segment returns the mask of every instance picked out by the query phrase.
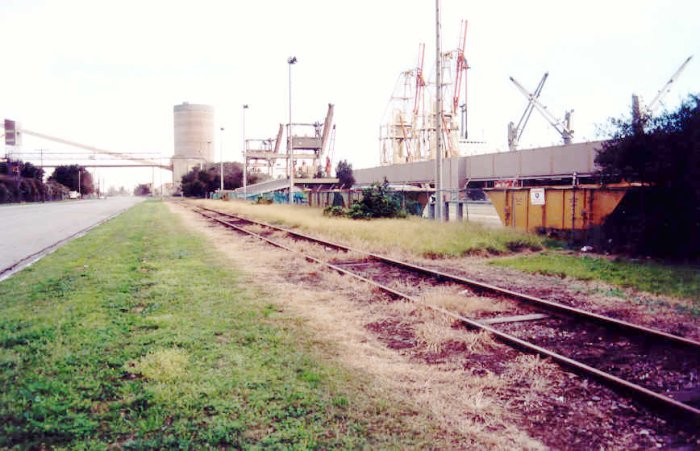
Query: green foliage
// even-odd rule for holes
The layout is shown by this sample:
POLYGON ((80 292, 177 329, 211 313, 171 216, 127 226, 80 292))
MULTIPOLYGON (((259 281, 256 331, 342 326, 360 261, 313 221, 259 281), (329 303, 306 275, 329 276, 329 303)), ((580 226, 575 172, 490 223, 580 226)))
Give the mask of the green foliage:
POLYGON ((691 266, 661 264, 652 262, 638 262, 626 260, 614 261, 605 258, 585 256, 581 257, 554 252, 547 252, 535 255, 494 260, 491 264, 511 267, 524 271, 562 277, 566 276, 582 280, 600 280, 617 286, 631 288, 656 294, 669 295, 683 298, 694 299, 700 304, 700 272, 691 266))
POLYGON ((348 211, 344 208, 341 206, 332 205, 325 207, 323 211, 324 216, 335 217, 343 217, 347 215, 348 211))
POLYGON ((43 180, 44 170, 36 166, 29 162, 21 162, 20 171, 20 177, 35 179, 41 181, 43 180))
POLYGON ((675 111, 666 113, 643 123, 637 120, 611 119, 612 139, 604 144, 595 161, 601 168, 601 174, 606 181, 615 182, 623 180, 630 182, 640 182, 646 186, 627 196, 614 215, 607 221, 603 231, 606 238, 634 253, 670 257, 693 258, 700 256, 700 165, 700 97, 692 96, 675 111))
POLYGON ((401 203, 395 192, 389 188, 386 178, 384 183, 380 184, 375 182, 370 187, 363 189, 363 198, 358 202, 353 203, 347 213, 347 216, 353 219, 392 218, 403 218, 408 215, 401 207, 401 203))
MULTIPOLYGON (((210 193, 220 189, 221 185, 221 177, 220 179, 221 168, 221 164, 212 164, 208 166, 199 166, 195 167, 189 172, 182 177, 181 183, 183 195, 187 197, 195 197, 204 198, 210 193)), ((239 188, 243 186, 243 168, 240 162, 224 162, 224 190, 231 190, 239 188)), ((259 173, 248 173, 247 180, 247 184, 254 184, 266 180, 269 176, 259 173)))
POLYGON ((19 202, 34 202, 48 200, 60 199, 63 197, 61 193, 57 193, 50 184, 43 183, 43 179, 44 171, 31 163, 18 160, 8 160, 0 163, 0 203, 19 202))
POLYGON ((137 196, 150 196, 151 194, 151 189, 149 184, 139 184, 134 190, 134 195, 137 196))
POLYGON ((285 314, 260 292, 244 287, 238 274, 220 265, 220 257, 202 239, 187 233, 163 204, 146 201, 125 214, 64 247, 0 285, 0 448, 21 449, 189 448, 193 449, 266 447, 275 448, 419 448, 429 446, 431 438, 413 414, 381 407, 363 388, 362 378, 324 364, 312 351, 313 338, 298 331, 296 319, 285 314))
POLYGON ((79 191, 84 195, 88 195, 94 192, 94 186, 91 173, 87 171, 84 167, 77 165, 66 165, 56 167, 48 180, 53 180, 65 186, 72 191, 79 191))
POLYGON ((355 179, 353 173, 352 164, 348 163, 347 160, 342 160, 337 163, 336 169, 336 176, 339 180, 340 187, 343 189, 350 189, 353 185, 355 183, 355 179))

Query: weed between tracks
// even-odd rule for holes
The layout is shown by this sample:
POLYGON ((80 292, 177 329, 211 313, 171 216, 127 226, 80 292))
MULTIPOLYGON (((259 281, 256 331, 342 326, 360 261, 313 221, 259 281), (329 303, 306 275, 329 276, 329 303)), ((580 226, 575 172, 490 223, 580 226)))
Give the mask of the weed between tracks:
POLYGON ((144 203, 0 284, 0 447, 136 447, 247 447, 254 444, 273 447, 421 447, 433 440, 430 427, 420 422, 409 426, 402 418, 417 415, 363 389, 364 379, 322 362, 315 354, 313 340, 259 291, 241 286, 240 276, 216 261, 219 256, 199 238, 187 233, 159 203, 144 203))

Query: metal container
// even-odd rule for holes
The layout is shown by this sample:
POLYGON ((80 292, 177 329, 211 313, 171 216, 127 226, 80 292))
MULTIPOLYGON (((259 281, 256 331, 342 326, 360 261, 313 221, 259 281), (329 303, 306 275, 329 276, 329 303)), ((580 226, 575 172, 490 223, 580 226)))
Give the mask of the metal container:
POLYGON ((595 185, 561 187, 553 186, 534 188, 497 188, 486 190, 488 196, 495 207, 504 226, 532 232, 553 231, 567 231, 586 230, 603 224, 606 217, 613 212, 627 192, 627 187, 604 187, 595 185))

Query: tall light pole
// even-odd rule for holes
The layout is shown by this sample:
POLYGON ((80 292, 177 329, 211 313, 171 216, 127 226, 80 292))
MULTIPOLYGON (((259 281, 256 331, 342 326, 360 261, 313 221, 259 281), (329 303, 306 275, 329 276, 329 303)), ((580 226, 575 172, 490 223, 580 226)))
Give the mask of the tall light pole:
POLYGON ((435 4, 436 6, 436 84, 435 129, 436 135, 435 139, 436 145, 436 184, 435 219, 439 222, 443 222, 442 179, 442 119, 443 115, 442 108, 442 78, 441 37, 440 8, 440 0, 436 0, 435 4))
POLYGON ((221 132, 220 136, 221 140, 220 145, 220 196, 223 200, 224 180, 224 173, 223 150, 223 137, 224 127, 219 128, 221 132))
POLYGON ((242 118, 243 152, 243 183, 244 201, 247 197, 247 158, 246 133, 246 121, 245 123, 246 115, 246 111, 249 107, 247 103, 242 106, 242 118))
POLYGON ((292 65, 297 62, 297 58, 294 56, 288 58, 289 78, 288 76, 289 84, 289 115, 288 138, 289 172, 290 176, 289 195, 289 204, 293 203, 294 172, 292 128, 292 84, 291 71, 292 65))

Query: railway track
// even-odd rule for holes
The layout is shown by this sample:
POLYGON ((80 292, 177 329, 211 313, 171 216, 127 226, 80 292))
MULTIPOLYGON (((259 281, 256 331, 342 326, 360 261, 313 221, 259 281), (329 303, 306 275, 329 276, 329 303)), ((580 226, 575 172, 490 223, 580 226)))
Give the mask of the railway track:
POLYGON ((700 343, 686 338, 590 312, 552 301, 379 255, 358 250, 298 232, 231 214, 182 202, 186 206, 210 220, 241 233, 258 238, 276 247, 300 254, 307 260, 370 284, 391 296, 422 304, 461 323, 468 328, 486 331, 501 342, 525 352, 539 354, 585 377, 592 378, 673 418, 681 417, 694 423, 700 423, 700 343), (503 306, 496 312, 490 311, 470 316, 425 303, 421 299, 422 287, 437 285, 459 288, 466 297, 487 297, 503 306), (301 251, 291 242, 301 242, 320 247, 322 258, 301 251))

